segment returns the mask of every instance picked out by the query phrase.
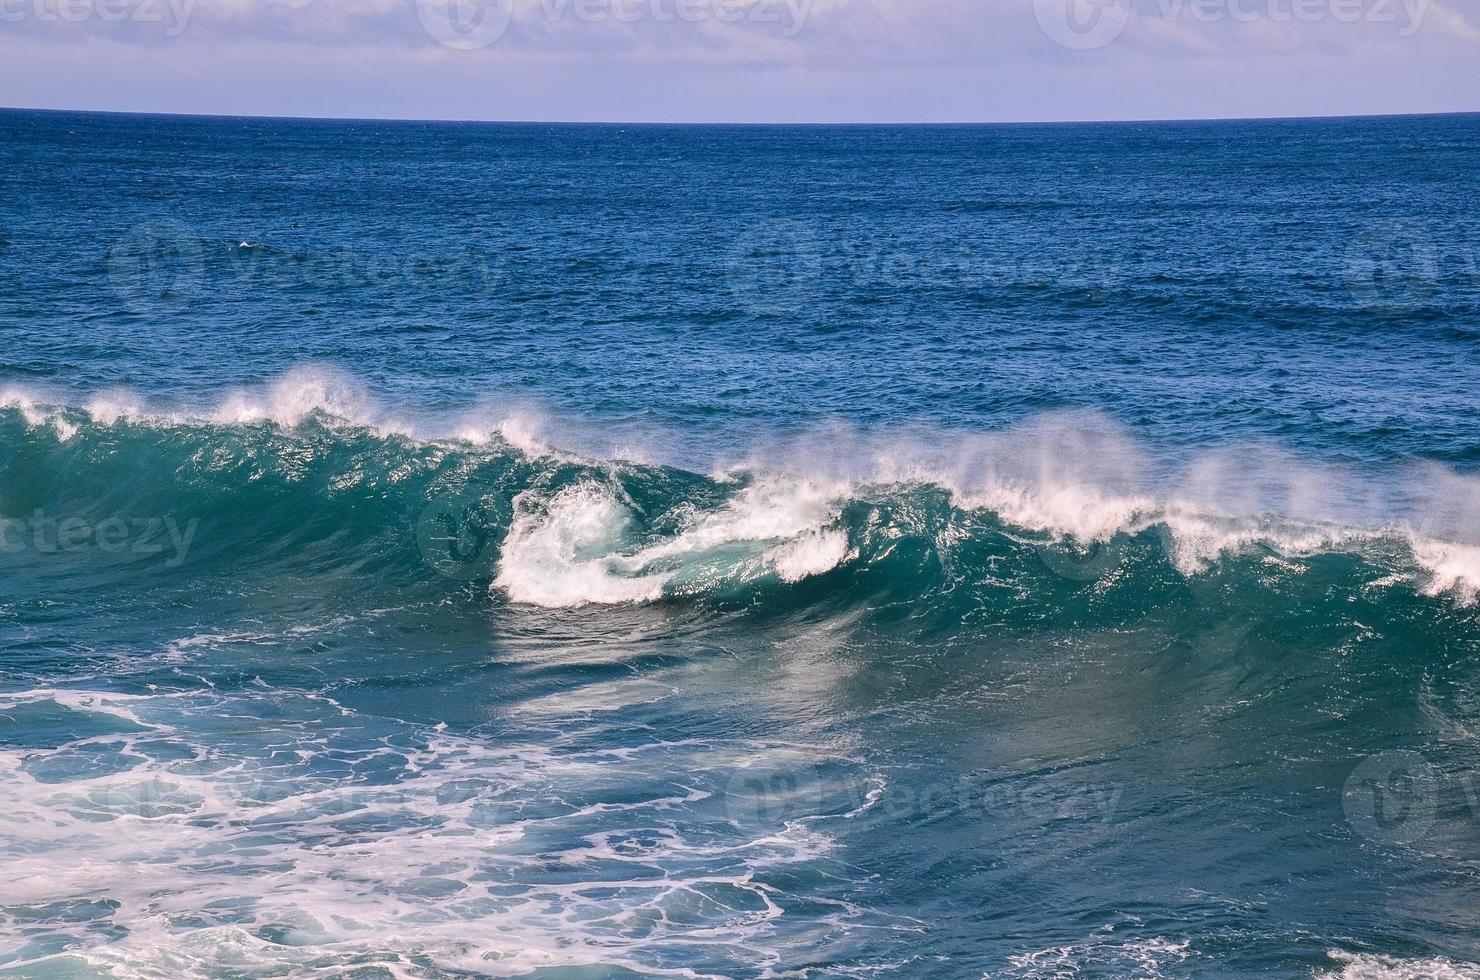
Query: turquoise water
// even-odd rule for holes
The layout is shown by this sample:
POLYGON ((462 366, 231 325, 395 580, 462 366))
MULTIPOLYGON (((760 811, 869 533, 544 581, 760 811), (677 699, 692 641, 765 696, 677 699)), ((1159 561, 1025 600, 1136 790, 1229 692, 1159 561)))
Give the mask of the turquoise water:
POLYGON ((0 337, 0 977, 629 977, 1480 977, 1480 440, 1475 423, 1480 365, 1480 117, 1020 127, 810 128, 508 126, 198 119, 0 112, 0 337))

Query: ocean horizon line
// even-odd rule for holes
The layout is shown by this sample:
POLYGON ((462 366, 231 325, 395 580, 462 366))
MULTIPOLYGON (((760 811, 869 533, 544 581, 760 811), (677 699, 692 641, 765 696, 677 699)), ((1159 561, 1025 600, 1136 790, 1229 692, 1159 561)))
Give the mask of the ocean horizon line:
POLYGON ((1480 108, 1459 110, 1382 113, 1349 113, 1280 115, 1151 117, 1104 119, 1027 119, 912 121, 869 120, 773 121, 749 120, 723 121, 665 120, 498 119, 398 116, 348 116, 288 115, 265 113, 202 113, 58 107, 0 106, 0 113, 32 113, 89 116, 111 116, 158 119, 243 120, 272 122, 421 124, 489 126, 639 127, 701 129, 795 129, 814 128, 899 129, 1085 126, 1242 124, 1288 122, 1334 122, 1441 119, 1480 116, 1480 108))

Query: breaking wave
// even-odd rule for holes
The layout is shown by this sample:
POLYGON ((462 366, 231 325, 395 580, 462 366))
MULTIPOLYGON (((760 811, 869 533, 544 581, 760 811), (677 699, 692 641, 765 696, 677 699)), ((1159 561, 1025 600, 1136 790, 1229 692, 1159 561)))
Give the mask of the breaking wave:
POLYGON ((121 390, 71 406, 37 392, 0 390, 0 503, 8 551, 47 553, 45 522, 151 518, 198 522, 192 554, 175 563, 183 570, 225 562, 235 569, 339 566, 400 581, 476 580, 510 603, 549 608, 692 601, 744 608, 772 600, 878 609, 910 603, 951 617, 993 601, 1115 590, 1142 595, 1216 574, 1294 588, 1317 566, 1345 577, 1348 592, 1383 588, 1469 607, 1480 588, 1480 479, 1429 465, 1384 475, 1306 463, 1269 446, 1232 448, 1182 461, 1154 454, 1101 415, 1061 413, 991 434, 816 432, 701 465, 663 465, 635 452, 571 452, 554 449, 548 422, 532 412, 472 411, 448 424, 384 408, 350 377, 323 369, 301 369, 261 389, 234 392, 205 407, 157 406, 121 390))

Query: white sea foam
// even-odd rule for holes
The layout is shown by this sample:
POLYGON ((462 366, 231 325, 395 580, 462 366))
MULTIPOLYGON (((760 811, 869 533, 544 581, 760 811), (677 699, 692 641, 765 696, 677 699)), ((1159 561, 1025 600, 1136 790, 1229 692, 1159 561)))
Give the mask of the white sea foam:
POLYGON ((1319 973, 1320 980, 1480 980, 1480 964, 1462 963, 1441 957, 1408 959, 1374 954, 1352 953, 1333 949, 1326 955, 1341 965, 1336 969, 1319 973))
POLYGON ((0 694, 0 711, 12 710, 23 706, 50 703, 81 714, 105 715, 126 721, 140 728, 150 727, 130 706, 150 701, 148 696, 123 694, 112 692, 92 692, 61 689, 36 689, 24 692, 0 694))
POLYGON ((1186 461, 1158 460, 1103 415, 1075 412, 1040 417, 1008 431, 985 434, 917 434, 884 438, 833 429, 751 457, 744 468, 842 484, 857 492, 906 482, 949 489, 956 506, 992 512, 1010 526, 1090 545, 1155 529, 1163 536, 1169 558, 1183 575, 1198 575, 1224 557, 1257 548, 1283 558, 1302 558, 1333 551, 1363 554, 1406 549, 1414 567, 1406 579, 1428 595, 1446 594, 1467 605, 1480 594, 1480 479, 1428 465, 1376 474, 1304 462, 1272 446, 1252 445, 1207 452, 1186 461))
POLYGON ((516 516, 506 540, 495 584, 517 602, 552 607, 651 601, 658 598, 672 573, 622 574, 622 565, 629 569, 641 567, 633 558, 620 555, 633 520, 630 510, 607 488, 585 483, 564 490, 540 506, 528 493, 516 501, 516 516))
POLYGON ((66 395, 30 387, 0 388, 0 408, 18 409, 30 426, 50 425, 69 438, 77 428, 65 418, 69 412, 86 415, 101 426, 126 421, 138 424, 226 426, 271 423, 290 429, 315 416, 387 435, 406 436, 421 440, 504 444, 532 456, 565 455, 555 444, 556 437, 577 438, 580 431, 569 423, 557 427, 555 417, 527 401, 480 400, 468 409, 448 415, 423 413, 408 405, 390 404, 375 395, 367 384, 333 365, 309 364, 292 369, 265 384, 236 387, 206 402, 170 403, 160 399, 147 399, 128 388, 114 388, 83 397, 74 406, 66 395))
POLYGON ((27 424, 34 427, 50 427, 59 439, 65 442, 71 439, 77 432, 76 426, 67 421, 60 407, 44 402, 44 397, 26 388, 8 387, 0 389, 0 409, 6 408, 18 411, 27 424))
MULTIPOLYGON (((591 966, 653 975, 700 976, 665 964, 702 948, 708 961, 764 968, 776 961, 774 934, 793 899, 765 881, 767 869, 807 863, 828 874, 831 839, 807 811, 735 810, 723 794, 743 765, 806 773, 811 758, 794 746, 777 755, 765 744, 656 741, 608 749, 546 743, 489 743, 427 727, 359 717, 327 700, 267 690, 259 718, 248 695, 225 699, 208 692, 121 696, 99 691, 38 690, 5 696, 7 706, 48 703, 132 721, 140 729, 46 748, 0 750, 0 857, 7 871, 0 901, 0 936, 26 934, 7 970, 98 970, 141 979, 246 975, 337 976, 352 968, 408 977, 463 972, 509 977, 544 968, 591 966), (222 737, 221 719, 238 719, 222 737)), ((826 922, 843 933, 852 922, 890 929, 889 918, 835 902, 826 922)), ((789 801, 821 805, 820 789, 789 801)), ((580 723, 566 720, 559 730, 576 734, 580 723)))
POLYGON ((1422 584, 1422 592, 1431 596, 1450 594, 1462 605, 1474 605, 1480 592, 1480 547, 1450 542, 1433 541, 1420 538, 1413 541, 1413 553, 1416 562, 1429 576, 1422 584))
POLYGON ((295 426, 311 415, 317 413, 378 429, 388 433, 412 434, 414 429, 386 412, 368 393, 363 384, 345 372, 322 366, 306 366, 291 371, 262 389, 241 389, 225 396, 210 415, 211 420, 219 424, 234 424, 269 421, 285 426, 295 426))
POLYGON ((1188 942, 1156 937, 1148 939, 1122 939, 1108 931, 1081 942, 1039 950, 1009 957, 1010 968, 1004 975, 1029 980, 1055 980, 1088 974, 1122 976, 1156 980, 1169 975, 1162 970, 1177 968, 1195 954, 1188 942))
POLYGON ((837 531, 826 531, 813 529, 795 539, 768 550, 763 557, 772 564, 783 581, 793 583, 828 571, 844 561, 848 552, 847 536, 837 531))
POLYGON ((790 583, 825 572, 847 559, 847 536, 827 526, 836 519, 839 496, 845 488, 804 481, 765 482, 744 488, 719 510, 690 514, 679 533, 656 542, 641 544, 635 540, 633 514, 610 487, 588 482, 564 489, 547 502, 531 492, 516 501, 516 517, 505 543, 494 585, 516 602, 552 607, 655 601, 669 588, 709 587, 726 580, 751 581, 769 572, 790 583))
POLYGON ((99 393, 87 399, 84 409, 99 424, 110 425, 125 420, 144 420, 149 418, 149 413, 142 398, 127 389, 116 389, 99 393))
POLYGON ((463 414, 453 430, 454 437, 462 441, 479 444, 501 441, 531 456, 543 456, 555 453, 551 431, 552 420, 547 413, 528 405, 503 405, 492 403, 481 403, 463 414))
POLYGON ((1475 602, 1480 585, 1480 526, 1476 481, 1450 474, 1447 485, 1428 469, 1380 494, 1360 474, 1308 465, 1265 447, 1207 455, 1182 468, 1163 466, 1159 477, 1136 445, 1102 419, 1041 419, 1017 432, 958 438, 945 451, 917 440, 879 441, 833 431, 822 444, 809 439, 715 474, 750 479, 723 509, 694 515, 680 532, 661 542, 612 548, 593 562, 545 561, 530 569, 528 547, 563 532, 565 499, 544 519, 532 515, 506 550, 502 584, 517 601, 564 605, 652 600, 690 580, 712 584, 772 573, 789 582, 827 571, 852 558, 847 537, 834 523, 844 501, 908 484, 949 489, 956 506, 992 512, 1011 527, 1089 544, 1153 530, 1161 535, 1169 561, 1185 576, 1199 575, 1227 556, 1253 551, 1289 561, 1335 551, 1375 556, 1406 550, 1413 566, 1406 580, 1428 595, 1449 595, 1462 605, 1475 602), (723 553, 730 563, 724 569, 706 568, 704 558, 723 553), (1415 528, 1414 514, 1443 535, 1434 537, 1415 528), (725 547, 764 541, 761 553, 725 547))

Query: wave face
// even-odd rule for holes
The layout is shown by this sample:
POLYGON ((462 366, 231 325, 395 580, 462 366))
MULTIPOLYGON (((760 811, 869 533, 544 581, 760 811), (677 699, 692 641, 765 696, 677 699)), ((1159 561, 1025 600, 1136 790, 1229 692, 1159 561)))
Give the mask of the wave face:
POLYGON ((1480 498, 1476 118, 1066 127, 828 128, 525 127, 142 118, 0 112, 0 568, 0 978, 905 978, 1462 977, 1480 964, 1480 498))
POLYGON ((423 423, 391 423, 349 377, 311 368, 257 392, 238 392, 205 411, 151 414, 121 391, 75 409, 12 391, 0 395, 0 424, 6 437, 7 549, 16 556, 160 556, 165 570, 272 574, 308 567, 363 567, 388 580, 439 587, 438 576, 481 583, 508 603, 549 609, 648 604, 689 604, 714 610, 819 606, 835 612, 904 604, 942 627, 959 628, 972 611, 1012 594, 1052 612, 1086 590, 1136 603, 1212 580, 1244 581, 1250 608, 1266 600, 1260 589, 1311 589, 1311 602, 1329 602, 1317 571, 1341 569, 1343 587, 1413 604, 1426 597, 1468 609, 1480 582, 1480 480, 1431 466, 1378 475, 1307 465, 1264 447, 1209 453, 1159 474, 1126 432, 1099 415, 1061 413, 992 436, 867 435, 836 429, 747 452, 706 475, 681 468, 568 453, 540 442, 538 420, 525 416, 454 422, 456 436, 428 437, 423 423), (102 530, 118 540, 103 548, 98 525, 110 518, 123 524, 102 530))

